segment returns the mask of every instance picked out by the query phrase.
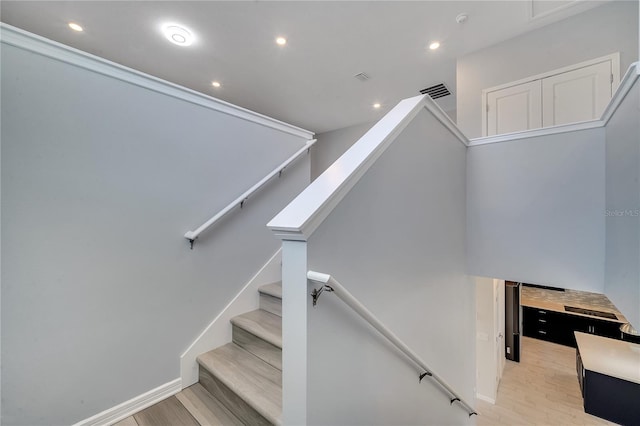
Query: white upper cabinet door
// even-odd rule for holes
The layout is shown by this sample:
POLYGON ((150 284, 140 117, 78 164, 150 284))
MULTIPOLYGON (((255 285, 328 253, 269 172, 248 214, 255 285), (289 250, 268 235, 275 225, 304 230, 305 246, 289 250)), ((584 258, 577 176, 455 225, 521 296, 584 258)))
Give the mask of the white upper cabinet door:
POLYGON ((494 91, 487 93, 487 109, 486 113, 487 123, 487 136, 521 131, 538 128, 542 126, 541 80, 534 81, 494 91))
POLYGON ((612 65, 610 60, 542 79, 543 117, 543 126, 546 127, 591 120, 600 118, 612 96, 612 65))

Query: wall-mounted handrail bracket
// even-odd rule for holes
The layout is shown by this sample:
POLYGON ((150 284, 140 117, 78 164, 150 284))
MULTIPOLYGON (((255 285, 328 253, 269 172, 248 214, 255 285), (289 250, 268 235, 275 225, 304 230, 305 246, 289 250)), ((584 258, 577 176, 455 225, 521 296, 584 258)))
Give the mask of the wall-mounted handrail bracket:
POLYGON ((450 405, 451 405, 456 401, 460 402, 461 401, 460 398, 456 397, 452 398, 450 401, 450 405))
POLYGON ((318 289, 314 289, 311 294, 311 295, 313 299, 313 307, 315 307, 320 296, 324 291, 330 292, 334 292, 333 288, 327 285, 323 285, 318 289))
POLYGON ((428 371, 425 371, 425 372, 419 375, 419 384, 424 378, 424 377, 428 376, 432 377, 432 373, 428 371))
POLYGON ((190 249, 193 250, 194 243, 196 238, 192 238, 194 239, 188 239, 188 240, 190 244, 190 249))

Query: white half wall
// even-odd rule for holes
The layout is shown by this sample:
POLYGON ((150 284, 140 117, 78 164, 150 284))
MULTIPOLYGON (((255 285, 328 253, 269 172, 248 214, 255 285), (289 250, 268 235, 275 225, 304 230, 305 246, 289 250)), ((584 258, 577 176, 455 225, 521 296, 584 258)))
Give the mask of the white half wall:
POLYGON ((467 154, 467 220, 468 274, 602 293, 604 289, 605 235, 605 131, 603 127, 573 132, 469 147, 467 154))
POLYGON ((457 59, 457 124, 468 138, 482 137, 482 107, 481 94, 482 90, 620 51, 621 55, 621 73, 625 72, 630 65, 638 59, 638 1, 612 1, 606 4, 552 24, 540 28, 479 51, 472 53, 457 59))
POLYGON ((606 127, 606 260, 604 292, 608 297, 633 325, 636 329, 640 329, 640 126, 639 122, 640 112, 640 83, 638 79, 606 127))
MULTIPOLYGON (((426 110, 422 109, 418 114, 329 215, 308 240, 308 269, 330 274, 430 365, 432 369, 472 404, 475 398, 475 287, 465 274, 465 145, 426 110)), ((473 424, 465 409, 455 404, 451 406, 447 395, 435 384, 427 379, 418 384, 419 370, 332 293, 324 293, 314 309, 308 296, 307 354, 308 364, 307 425, 341 424, 362 425, 414 424, 473 424)))
POLYGON ((269 121, 215 100, 37 37, 13 34, 8 38, 3 27, 1 58, 2 107, 1 111, 2 343, 2 425, 70 425, 150 391, 180 376, 180 355, 278 249, 280 243, 264 225, 309 183, 310 161, 305 155, 219 224, 198 239, 192 251, 183 235, 215 214, 304 145, 307 139, 283 123, 269 121))

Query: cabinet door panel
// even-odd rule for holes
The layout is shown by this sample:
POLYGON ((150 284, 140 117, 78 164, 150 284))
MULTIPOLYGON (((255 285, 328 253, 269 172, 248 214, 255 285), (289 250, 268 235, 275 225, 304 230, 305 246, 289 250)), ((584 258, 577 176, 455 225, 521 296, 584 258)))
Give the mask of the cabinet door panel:
POLYGON ((546 127, 589 120, 598 119, 601 115, 612 96, 612 85, 611 81, 612 69, 611 61, 607 61, 542 79, 542 106, 543 116, 542 125, 546 127))
POLYGON ((530 82, 487 93, 487 136, 527 130, 542 127, 542 122, 541 81, 538 80, 530 82))

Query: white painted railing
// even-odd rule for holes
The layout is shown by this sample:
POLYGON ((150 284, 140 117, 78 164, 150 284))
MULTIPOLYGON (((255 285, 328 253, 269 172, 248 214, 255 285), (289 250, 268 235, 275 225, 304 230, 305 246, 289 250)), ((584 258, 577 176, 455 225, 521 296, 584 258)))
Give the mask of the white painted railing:
POLYGON ((426 376, 431 377, 441 388, 447 392, 450 397, 451 404, 457 401, 467 410, 469 416, 477 414, 473 407, 464 400, 441 378, 432 371, 420 357, 403 342, 360 302, 337 281, 331 275, 313 271, 308 271, 307 278, 311 281, 317 282, 323 285, 320 290, 314 290, 313 294, 315 305, 319 296, 322 292, 333 292, 346 304, 393 344, 412 361, 425 372, 419 375, 420 382, 426 376))
POLYGON ((242 207, 245 201, 275 176, 281 174, 284 170, 287 167, 304 153, 309 151, 310 148, 318 141, 315 139, 308 141, 306 144, 280 165, 258 182, 220 211, 196 229, 191 231, 187 231, 183 236, 188 239, 192 248, 195 241, 199 236, 236 207, 242 207))

